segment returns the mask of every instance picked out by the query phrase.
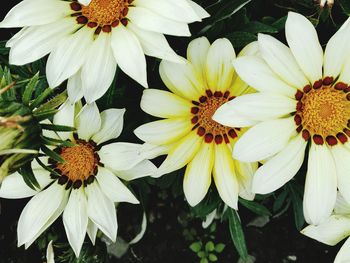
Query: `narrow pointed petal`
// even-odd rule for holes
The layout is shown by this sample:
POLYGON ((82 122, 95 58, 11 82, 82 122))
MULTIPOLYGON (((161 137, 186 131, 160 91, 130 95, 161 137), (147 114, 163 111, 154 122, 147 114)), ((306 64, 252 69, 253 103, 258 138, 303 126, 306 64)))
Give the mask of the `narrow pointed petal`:
POLYGON ((258 168, 258 163, 256 162, 250 163, 242 162, 235 160, 234 159, 234 164, 237 178, 239 186, 239 195, 240 197, 250 201, 254 200, 255 195, 252 191, 253 176, 258 168))
POLYGON ((93 245, 95 245, 96 238, 98 229, 96 225, 89 219, 88 221, 87 232, 90 239, 93 245))
POLYGON ((73 104, 79 101, 83 96, 84 95, 82 87, 81 71, 78 71, 77 73, 68 79, 67 86, 67 90, 69 99, 72 104, 73 104))
POLYGON ((305 185, 303 208, 304 206, 304 213, 306 221, 311 224, 317 225, 323 222, 326 218, 330 216, 335 205, 337 193, 337 180, 336 169, 333 157, 329 149, 325 146, 316 145, 312 143, 309 153, 308 168, 305 185))
POLYGON ((336 257, 334 261, 334 263, 345 263, 350 261, 350 239, 348 238, 344 244, 343 244, 336 257))
POLYGON ((192 207, 195 206, 201 202, 205 196, 210 186, 211 182, 211 174, 214 162, 214 151, 212 143, 208 144, 203 142, 198 151, 191 162, 187 165, 186 170, 184 177, 183 184, 184 193, 187 201, 192 207))
POLYGON ((210 17, 210 14, 203 8, 195 2, 191 0, 187 0, 187 1, 191 6, 193 9, 201 19, 207 18, 210 17))
POLYGON ((83 139, 87 141, 99 131, 101 127, 101 117, 98 109, 96 103, 91 103, 93 104, 86 104, 81 110, 78 114, 75 119, 77 131, 79 138, 83 139))
POLYGON ((129 181, 140 178, 148 176, 152 176, 156 174, 157 170, 157 168, 151 161, 147 160, 143 160, 130 169, 126 170, 119 171, 115 171, 115 172, 118 176, 124 180, 129 181))

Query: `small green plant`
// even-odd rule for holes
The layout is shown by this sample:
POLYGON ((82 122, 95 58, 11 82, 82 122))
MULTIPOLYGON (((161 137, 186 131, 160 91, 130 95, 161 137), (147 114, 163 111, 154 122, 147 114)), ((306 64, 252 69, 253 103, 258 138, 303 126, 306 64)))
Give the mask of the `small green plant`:
POLYGON ((191 250, 196 253, 200 260, 199 262, 202 263, 214 262, 218 261, 218 255, 216 254, 220 254, 224 249, 226 245, 222 243, 215 244, 213 241, 209 241, 204 244, 202 241, 198 241, 191 244, 190 247, 191 250))

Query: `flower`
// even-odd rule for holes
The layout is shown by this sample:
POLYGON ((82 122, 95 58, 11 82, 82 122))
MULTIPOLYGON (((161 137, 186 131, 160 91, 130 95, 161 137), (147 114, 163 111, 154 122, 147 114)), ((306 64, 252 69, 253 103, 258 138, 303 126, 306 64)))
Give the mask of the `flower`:
POLYGON ((260 92, 242 96, 218 109, 213 118, 223 125, 244 127, 253 126, 238 141, 233 152, 234 158, 245 162, 267 160, 265 164, 256 171, 253 181, 253 192, 262 194, 269 193, 277 189, 293 178, 303 164, 306 147, 309 141, 308 165, 303 203, 304 215, 307 222, 317 224, 330 215, 336 200, 337 185, 346 199, 350 201, 349 176, 350 153, 348 144, 350 111, 350 96, 347 82, 350 84, 350 61, 348 57, 348 42, 350 35, 350 25, 346 24, 329 40, 324 54, 319 42, 316 31, 312 24, 302 15, 290 12, 286 24, 286 36, 289 48, 271 36, 260 34, 258 38, 260 56, 248 56, 239 58, 233 62, 238 75, 251 86, 260 92))
POLYGON ((205 10, 191 0, 164 1, 146 0, 95 0, 78 2, 73 0, 64 1, 60 0, 24 0, 13 8, 0 24, 0 27, 23 27, 6 45, 11 48, 9 58, 10 64, 23 65, 34 61, 49 54, 46 69, 47 78, 50 86, 54 88, 60 85, 64 80, 68 79, 68 91, 70 99, 74 102, 78 101, 83 95, 89 104, 98 99, 107 91, 113 80, 117 65, 128 75, 145 87, 147 87, 146 61, 144 54, 172 61, 181 62, 181 60, 170 47, 163 34, 179 36, 190 36, 188 24, 209 16, 205 10))
MULTIPOLYGON (((250 88, 239 79, 235 73, 231 64, 235 56, 235 51, 228 39, 218 39, 211 46, 207 38, 203 37, 194 40, 188 45, 187 56, 188 60, 186 64, 178 64, 166 61, 162 61, 160 65, 160 74, 163 81, 171 92, 153 89, 145 90, 141 102, 141 108, 148 114, 164 119, 145 124, 136 129, 135 133, 139 138, 147 143, 169 147, 168 156, 159 168, 158 172, 159 176, 179 169, 187 165, 183 183, 184 193, 189 204, 194 207, 204 198, 210 186, 212 173, 219 194, 224 202, 231 207, 237 209, 238 194, 247 199, 255 198, 250 191, 251 176, 257 167, 257 162, 253 164, 233 161, 231 157, 232 148, 237 138, 241 133, 240 129, 230 128, 219 124, 211 119, 216 109, 224 103, 234 99, 244 93, 251 92, 250 88)), ((256 45, 250 45, 241 54, 254 52, 256 45)))
POLYGON ((112 241, 116 241, 117 227, 117 220, 114 202, 127 202, 135 204, 140 203, 118 177, 129 180, 153 174, 157 169, 148 159, 148 152, 143 150, 146 146, 132 143, 118 143, 105 144, 106 142, 119 136, 122 130, 124 109, 109 109, 100 113, 95 103, 86 105, 80 110, 80 103, 72 105, 68 100, 54 117, 54 124, 76 127, 77 133, 69 132, 49 133, 45 136, 57 137, 63 140, 67 139, 67 145, 57 147, 52 150, 65 162, 57 161, 56 158, 45 156, 32 163, 33 172, 40 186, 35 189, 28 187, 19 173, 15 173, 6 177, 2 183, 0 190, 0 197, 12 199, 32 197, 24 209, 19 219, 17 231, 18 235, 18 247, 24 244, 27 249, 63 212, 63 222, 69 242, 78 258, 87 231, 92 242, 95 242, 96 234, 98 228, 112 241), (41 167, 40 162, 46 165, 49 169, 41 167))
MULTIPOLYGON (((320 242, 333 246, 342 240, 350 235, 350 206, 339 193, 338 195, 336 204, 332 215, 319 225, 318 226, 310 225, 303 229, 301 233, 320 242)), ((341 248, 336 257, 333 263, 344 263, 350 261, 350 239, 348 238, 341 248)))

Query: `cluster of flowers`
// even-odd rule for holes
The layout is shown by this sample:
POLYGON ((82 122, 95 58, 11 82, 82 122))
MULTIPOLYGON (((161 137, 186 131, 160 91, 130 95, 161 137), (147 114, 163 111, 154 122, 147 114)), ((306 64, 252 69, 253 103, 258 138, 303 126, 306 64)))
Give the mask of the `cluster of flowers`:
MULTIPOLYGON (((33 196, 21 214, 18 224, 18 245, 30 246, 63 212, 63 221, 69 242, 78 257, 86 234, 94 244, 98 228, 114 242, 117 234, 116 202, 139 203, 132 193, 123 182, 146 176, 158 177, 186 166, 183 183, 184 194, 189 204, 194 207, 206 196, 213 177, 218 193, 227 206, 237 210, 238 196, 252 201, 256 193, 263 194, 275 191, 295 176, 309 153, 303 205, 305 218, 309 225, 301 233, 333 246, 350 233, 350 47, 350 25, 347 21, 330 40, 323 52, 314 26, 302 15, 290 12, 286 24, 286 37, 289 47, 271 36, 259 34, 258 41, 249 44, 236 56, 233 46, 227 39, 218 39, 212 44, 204 37, 193 40, 188 46, 186 59, 180 57, 172 50, 163 34, 178 36, 190 36, 188 24, 209 16, 206 11, 191 0, 79 0, 24 0, 12 9, 1 23, 0 27, 24 27, 7 44, 10 49, 10 64, 21 65, 32 62, 49 54, 46 69, 48 83, 53 89, 68 79, 67 89, 69 97, 52 120, 54 124, 76 127, 76 132, 47 132, 46 136, 74 142, 73 146, 52 148, 65 162, 61 163, 44 156, 39 158, 41 164, 33 160, 32 167, 40 188, 34 190, 27 185, 19 173, 11 174, 3 180, 0 190, 1 198, 24 198, 33 196), (169 90, 145 89, 140 106, 147 113, 161 119, 136 128, 135 133, 145 144, 116 142, 107 144, 122 132, 124 109, 109 109, 100 113, 95 103, 107 90, 112 83, 117 66, 147 89, 147 79, 145 54, 162 59, 159 69, 161 79, 169 90), (166 155, 164 162, 157 168, 150 160, 161 155, 166 155), (42 163, 51 169, 44 169, 42 163)), ((350 260, 350 241, 346 241, 334 262, 346 262, 350 260)))

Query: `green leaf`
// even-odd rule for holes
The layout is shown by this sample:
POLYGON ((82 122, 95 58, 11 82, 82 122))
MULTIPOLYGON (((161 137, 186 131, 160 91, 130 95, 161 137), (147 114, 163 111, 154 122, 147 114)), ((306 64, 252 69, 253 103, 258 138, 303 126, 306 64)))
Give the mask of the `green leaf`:
POLYGON ((248 253, 247 249, 244 235, 241 223, 237 213, 234 209, 228 209, 229 227, 231 238, 235 246, 237 251, 242 259, 246 260, 248 256, 248 253))
POLYGON ((253 21, 245 25, 245 26, 243 30, 247 32, 249 32, 253 34, 262 33, 277 33, 278 31, 275 27, 268 25, 262 23, 257 21, 253 21))
POLYGON ((198 257, 201 258, 206 258, 206 253, 203 251, 199 251, 197 254, 198 257))
POLYGON ((25 182, 28 186, 34 190, 36 190, 41 187, 40 186, 35 176, 34 175, 33 171, 31 167, 31 163, 27 163, 19 169, 19 172, 22 176, 25 182))
POLYGON ((65 161, 61 156, 44 145, 43 144, 41 148, 44 153, 49 157, 55 160, 60 163, 65 163, 65 161))
POLYGON ((195 242, 190 245, 190 248, 193 252, 198 253, 201 249, 202 245, 200 241, 196 242, 195 242))
POLYGON ((46 145, 57 146, 57 145, 61 145, 65 147, 72 147, 76 146, 76 144, 69 141, 57 139, 47 137, 43 136, 41 136, 41 138, 46 145))
POLYGON ((37 72, 30 80, 28 84, 26 86, 23 94, 22 99, 23 104, 28 105, 29 105, 30 101, 31 101, 34 90, 38 83, 39 79, 39 72, 37 72))
POLYGON ((226 37, 231 41, 231 42, 234 47, 237 48, 243 47, 252 42, 257 40, 257 37, 253 34, 248 32, 244 32, 239 31, 228 34, 226 37))
POLYGON ((255 213, 259 215, 271 216, 272 215, 270 211, 264 206, 261 204, 257 203, 253 201, 250 201, 243 199, 240 198, 239 200, 240 204, 241 204, 248 209, 255 213))
POLYGON ((37 108, 53 91, 53 89, 49 88, 47 88, 30 104, 30 108, 33 109, 37 108))
POLYGON ((288 184, 288 186, 290 191, 292 203, 293 210, 296 228, 300 231, 302 229, 305 222, 304 217, 303 211, 302 198, 298 193, 298 189, 296 189, 296 185, 292 182, 288 184))
POLYGON ((42 129, 47 130, 49 130, 59 132, 72 132, 76 131, 76 128, 68 126, 57 125, 53 124, 41 124, 42 129))
POLYGON ((209 261, 214 262, 218 261, 218 259, 216 255, 211 253, 210 255, 209 253, 209 261))
POLYGON ((58 111, 59 110, 53 109, 51 110, 42 111, 38 112, 34 112, 34 114, 33 114, 35 118, 36 118, 38 122, 45 120, 54 116, 58 111))
POLYGON ((281 18, 274 22, 271 26, 275 28, 279 31, 280 31, 285 28, 285 24, 287 19, 287 16, 285 16, 281 18))
POLYGON ((273 205, 273 211, 275 212, 279 211, 282 207, 286 200, 287 194, 288 196, 288 191, 283 191, 276 199, 273 205))
POLYGON ((350 16, 350 1, 348 0, 339 0, 339 3, 343 11, 346 15, 350 16))
POLYGON ((208 262, 207 258, 202 258, 200 262, 201 263, 208 263, 208 262))
POLYGON ((218 253, 220 253, 225 249, 226 245, 222 243, 220 243, 215 246, 215 251, 218 253))
MULTIPOLYGON (((68 99, 67 90, 65 90, 65 91, 61 93, 42 105, 34 111, 34 114, 37 114, 55 109, 61 105, 68 99)), ((48 89, 50 89, 49 87, 48 89)))
POLYGON ((210 242, 207 242, 205 246, 205 250, 208 252, 210 252, 214 251, 215 247, 214 243, 212 241, 208 241, 210 242))

